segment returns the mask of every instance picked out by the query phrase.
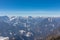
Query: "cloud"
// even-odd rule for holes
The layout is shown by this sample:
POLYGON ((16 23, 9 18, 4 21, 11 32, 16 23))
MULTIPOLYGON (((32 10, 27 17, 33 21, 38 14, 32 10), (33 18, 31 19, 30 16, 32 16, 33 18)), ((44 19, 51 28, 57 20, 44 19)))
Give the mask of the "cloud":
POLYGON ((11 15, 19 16, 60 16, 59 13, 60 15, 60 12, 58 11, 0 11, 0 15, 6 15, 13 16, 11 15))

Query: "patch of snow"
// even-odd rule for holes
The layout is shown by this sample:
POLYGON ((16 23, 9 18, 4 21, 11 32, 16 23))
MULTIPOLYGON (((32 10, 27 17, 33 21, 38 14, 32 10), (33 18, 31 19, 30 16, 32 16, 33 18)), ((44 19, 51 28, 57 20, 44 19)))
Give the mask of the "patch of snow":
POLYGON ((11 35, 12 35, 12 32, 8 33, 11 35))
POLYGON ((9 40, 9 37, 0 37, 0 40, 9 40))
POLYGON ((27 32, 26 35, 26 37, 31 37, 29 36, 34 35, 30 32, 27 32))
POLYGON ((11 22, 13 20, 18 17, 15 16, 9 17, 11 22))
POLYGON ((51 22, 52 22, 52 18, 48 18, 48 21, 51 22))
POLYGON ((12 25, 15 26, 19 23, 17 22, 12 25))
POLYGON ((20 34, 22 34, 27 31, 22 30, 19 30, 20 34))

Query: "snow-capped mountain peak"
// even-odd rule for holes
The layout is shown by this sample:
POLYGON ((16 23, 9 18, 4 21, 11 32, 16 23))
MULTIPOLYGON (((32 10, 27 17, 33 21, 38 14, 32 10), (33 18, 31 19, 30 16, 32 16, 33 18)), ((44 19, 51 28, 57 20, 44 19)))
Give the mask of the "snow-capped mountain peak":
POLYGON ((15 16, 9 17, 11 22, 13 20, 18 17, 15 16))

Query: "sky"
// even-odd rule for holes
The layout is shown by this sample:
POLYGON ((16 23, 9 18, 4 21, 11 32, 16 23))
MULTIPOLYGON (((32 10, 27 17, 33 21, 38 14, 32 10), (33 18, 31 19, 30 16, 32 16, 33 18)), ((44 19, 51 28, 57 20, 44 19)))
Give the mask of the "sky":
POLYGON ((12 16, 10 15, 21 16, 60 16, 60 0, 0 0, 0 15, 9 15, 12 16))

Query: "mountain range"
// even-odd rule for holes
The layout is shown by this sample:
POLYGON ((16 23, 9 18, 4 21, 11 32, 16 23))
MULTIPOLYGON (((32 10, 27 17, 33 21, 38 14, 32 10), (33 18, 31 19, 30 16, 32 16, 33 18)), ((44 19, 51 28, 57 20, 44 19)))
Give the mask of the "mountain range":
POLYGON ((60 17, 40 17, 36 16, 38 17, 26 16, 25 17, 19 16, 14 16, 10 17, 6 16, 0 16, 0 36, 9 37, 10 39, 11 40, 44 40, 46 37, 47 36, 52 33, 53 33, 55 29, 56 32, 56 28, 57 30, 60 26, 60 17))

